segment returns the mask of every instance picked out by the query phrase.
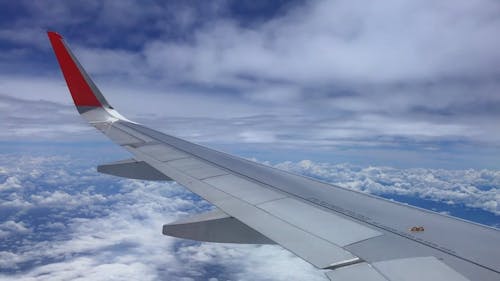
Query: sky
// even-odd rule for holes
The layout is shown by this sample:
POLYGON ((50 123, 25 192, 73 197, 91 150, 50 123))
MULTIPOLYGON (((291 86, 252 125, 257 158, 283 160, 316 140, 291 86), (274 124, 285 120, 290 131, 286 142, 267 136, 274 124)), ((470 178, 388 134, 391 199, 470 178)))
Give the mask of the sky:
POLYGON ((1 142, 106 142, 103 137, 84 124, 75 113, 63 79, 45 34, 48 29, 62 34, 112 105, 130 119, 184 138, 248 157, 260 150, 262 160, 287 161, 294 150, 293 160, 311 159, 337 163, 375 164, 402 167, 469 168, 500 168, 500 131, 497 124, 500 119, 500 40, 497 35, 500 25, 498 1, 384 1, 377 3, 362 1, 125 1, 1 1, 0 34, 0 102, 2 123, 0 138, 1 142))
POLYGON ((500 49, 500 2, 493 0, 388 0, 373 2, 353 0, 321 1, 159 1, 119 0, 57 1, 0 0, 0 280, 211 280, 325 280, 322 273, 278 246, 230 245, 195 242, 161 236, 161 225, 213 207, 177 184, 128 180, 97 174, 96 165, 131 157, 78 117, 46 35, 47 30, 59 31, 112 106, 127 118, 172 135, 273 166, 324 181, 496 227, 500 226, 500 49))

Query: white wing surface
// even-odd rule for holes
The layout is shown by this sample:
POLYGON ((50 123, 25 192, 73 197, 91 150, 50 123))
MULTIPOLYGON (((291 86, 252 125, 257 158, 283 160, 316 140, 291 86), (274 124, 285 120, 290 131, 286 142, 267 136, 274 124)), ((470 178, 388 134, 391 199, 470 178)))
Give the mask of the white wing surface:
POLYGON ((111 107, 73 55, 60 35, 50 31, 48 35, 76 106, 82 116, 114 142, 130 152, 134 158, 99 166, 99 172, 125 177, 152 180, 173 180, 199 195, 217 207, 214 211, 165 225, 163 229, 163 234, 189 239, 215 242, 265 244, 278 244, 326 273, 331 280, 383 280, 390 281, 437 280, 456 281, 465 280, 500 281, 500 230, 383 199, 286 172, 201 146, 151 129, 126 119, 111 107))

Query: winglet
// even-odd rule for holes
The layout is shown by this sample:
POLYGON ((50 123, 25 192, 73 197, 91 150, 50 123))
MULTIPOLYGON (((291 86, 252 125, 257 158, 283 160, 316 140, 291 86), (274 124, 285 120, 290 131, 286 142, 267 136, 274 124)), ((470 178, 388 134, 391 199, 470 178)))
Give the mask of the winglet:
POLYGON ((68 87, 74 102, 80 112, 81 109, 91 107, 110 107, 106 100, 97 87, 92 81, 71 51, 67 46, 62 36, 56 32, 48 31, 47 33, 55 54, 68 87))

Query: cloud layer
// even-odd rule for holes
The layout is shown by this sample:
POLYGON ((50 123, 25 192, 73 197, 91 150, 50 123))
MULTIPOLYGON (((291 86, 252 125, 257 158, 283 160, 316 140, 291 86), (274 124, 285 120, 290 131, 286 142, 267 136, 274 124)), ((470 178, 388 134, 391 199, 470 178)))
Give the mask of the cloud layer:
MULTIPOLYGON (((93 166, 95 161, 79 157, 57 156, 29 156, 2 154, 0 162, 0 280, 66 280, 70 279, 83 280, 218 280, 325 280, 322 273, 303 261, 277 246, 259 246, 200 243, 172 238, 161 235, 161 226, 180 217, 209 210, 211 206, 175 183, 159 183, 120 179, 97 174, 93 166)), ((386 167, 364 167, 349 165, 335 165, 304 160, 299 162, 283 162, 274 166, 313 177, 351 188, 379 195, 402 194, 414 198, 421 198, 443 203, 435 210, 449 213, 453 205, 463 205, 484 210, 490 214, 489 224, 498 226, 500 173, 492 170, 465 170, 397 169, 386 167)))
POLYGON ((90 280, 288 280, 295 277, 304 280, 324 280, 323 274, 290 253, 276 246, 257 246, 199 243, 166 237, 161 234, 162 225, 183 216, 208 210, 210 206, 204 201, 174 183, 155 183, 117 179, 97 174, 93 168, 78 164, 78 160, 62 156, 46 157, 25 157, 2 155, 0 167, 0 211, 0 280, 90 280), (269 260, 273 260, 273 266, 269 266, 269 260), (17 164, 11 165, 15 159, 17 164))
POLYGON ((393 194, 419 198, 442 202, 449 204, 460 204, 470 207, 483 209, 500 217, 500 171, 492 170, 454 170, 414 168, 410 169, 398 169, 390 167, 382 167, 372 166, 364 167, 346 164, 315 163, 309 160, 305 160, 298 162, 285 162, 274 165, 282 169, 324 180, 333 184, 373 194, 387 196, 393 194))

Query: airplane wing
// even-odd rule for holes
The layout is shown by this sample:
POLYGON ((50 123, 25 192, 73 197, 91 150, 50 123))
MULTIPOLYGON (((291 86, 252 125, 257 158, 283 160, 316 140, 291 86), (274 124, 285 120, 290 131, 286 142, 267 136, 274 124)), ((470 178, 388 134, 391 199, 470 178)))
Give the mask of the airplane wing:
POLYGON ((321 270, 332 280, 414 281, 419 280, 434 280, 457 281, 465 280, 500 281, 500 230, 332 185, 310 178, 293 174, 211 149, 149 128, 125 118, 112 108, 74 56, 61 36, 54 32, 47 32, 72 97, 79 113, 91 124, 116 143, 131 153, 133 158, 99 166, 97 171, 122 177, 151 180, 173 180, 207 200, 217 208, 213 211, 164 225, 162 233, 172 236, 202 241, 225 243, 278 244, 321 270))

